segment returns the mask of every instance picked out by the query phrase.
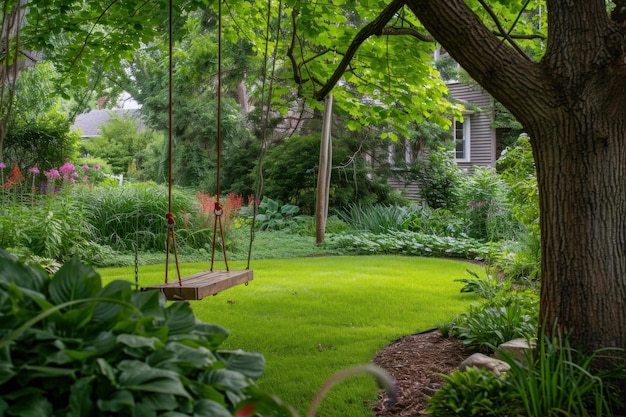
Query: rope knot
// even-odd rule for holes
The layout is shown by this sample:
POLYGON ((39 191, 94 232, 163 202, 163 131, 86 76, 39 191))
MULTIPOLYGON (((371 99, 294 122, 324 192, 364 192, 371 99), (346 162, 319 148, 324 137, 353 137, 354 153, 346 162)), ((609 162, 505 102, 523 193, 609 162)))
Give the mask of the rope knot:
POLYGON ((173 213, 169 212, 167 213, 166 214, 166 219, 168 227, 169 228, 173 228, 175 224, 175 221, 173 213))
POLYGON ((220 216, 223 214, 223 210, 222 206, 219 201, 216 201, 214 207, 214 212, 215 216, 220 216))

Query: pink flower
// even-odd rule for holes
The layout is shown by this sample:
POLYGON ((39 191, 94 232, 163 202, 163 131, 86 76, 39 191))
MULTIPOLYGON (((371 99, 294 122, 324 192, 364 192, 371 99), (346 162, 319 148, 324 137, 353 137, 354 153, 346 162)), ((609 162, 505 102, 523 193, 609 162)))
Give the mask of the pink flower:
POLYGON ((79 176, 78 173, 74 172, 71 174, 72 179, 73 178, 77 178, 79 176))
POLYGON ((95 164, 94 163, 93 168, 97 170, 101 168, 99 164, 95 164))
POLYGON ((85 165, 82 165, 82 169, 87 170, 89 170, 89 166, 87 164, 83 164, 85 165))
POLYGON ((64 174, 67 174, 74 171, 75 167, 71 164, 68 162, 67 161, 64 165, 59 168, 59 171, 64 174))
POLYGON ((38 175, 40 172, 37 166, 36 165, 28 169, 28 172, 34 174, 34 175, 38 175))
POLYGON ((0 169, 4 169, 6 166, 4 162, 0 162, 0 169))
POLYGON ((49 171, 44 171, 44 175, 49 179, 51 179, 60 178, 61 176, 58 170, 53 168, 49 171))

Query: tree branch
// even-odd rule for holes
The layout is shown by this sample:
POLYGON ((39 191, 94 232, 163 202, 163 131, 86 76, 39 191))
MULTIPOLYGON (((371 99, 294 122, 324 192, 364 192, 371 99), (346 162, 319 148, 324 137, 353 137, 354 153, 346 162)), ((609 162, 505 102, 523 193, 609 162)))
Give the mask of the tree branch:
POLYGON ((500 22, 498 18, 488 4, 486 4, 484 0, 478 0, 483 7, 492 18, 498 29, 499 35, 506 39, 515 50, 522 56, 528 60, 532 61, 522 50, 514 41, 509 34, 504 28, 500 22))
POLYGON ((436 40, 432 36, 424 34, 412 28, 404 28, 388 27, 384 27, 381 32, 381 35, 405 35, 412 36, 422 41, 427 42, 433 42, 436 40))
POLYGON ((405 0, 393 0, 381 13, 378 17, 364 27, 358 32, 348 48, 339 65, 323 87, 314 94, 314 98, 321 101, 326 97, 339 80, 348 67, 350 62, 354 56, 360 45, 373 35, 381 35, 386 25, 405 4, 405 0))

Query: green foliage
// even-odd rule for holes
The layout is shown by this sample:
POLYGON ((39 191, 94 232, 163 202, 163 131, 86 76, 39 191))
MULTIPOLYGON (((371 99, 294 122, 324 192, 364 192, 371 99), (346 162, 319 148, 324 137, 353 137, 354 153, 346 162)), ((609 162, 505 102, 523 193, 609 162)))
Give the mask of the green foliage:
POLYGON ((539 198, 534 161, 529 137, 521 134, 514 145, 505 149, 497 163, 501 178, 508 185, 509 191, 506 196, 513 218, 523 225, 517 238, 518 246, 512 250, 512 253, 503 259, 507 261, 499 266, 513 276, 526 277, 533 279, 539 278, 540 274, 541 255, 540 248, 539 207, 539 198))
MULTIPOLYGON (((264 194, 298 206, 302 208, 303 213, 308 214, 314 213, 317 182, 317 167, 319 163, 320 134, 308 136, 294 136, 269 149, 264 159, 264 194)), ((367 176, 371 173, 362 158, 353 158, 356 150, 351 148, 355 145, 347 140, 333 140, 332 163, 333 169, 331 176, 329 202, 329 207, 345 207, 356 201, 363 201, 369 204, 373 204, 377 202, 386 203, 393 200, 394 190, 386 183, 384 178, 376 177, 371 179, 367 176)))
POLYGON ((87 214, 86 207, 81 203, 74 200, 64 193, 60 195, 56 195, 39 199, 37 204, 27 205, 7 205, 2 208, 2 216, 0 216, 0 248, 23 248, 23 252, 41 257, 62 260, 68 260, 73 254, 78 254, 86 260, 98 250, 93 245, 93 231, 85 221, 87 214))
POLYGON ((609 381, 611 376, 625 377, 626 364, 623 358, 624 353, 622 349, 600 349, 588 354, 574 350, 569 344, 568 336, 551 339, 542 332, 537 343, 537 352, 527 351, 523 361, 517 360, 506 352, 502 352, 503 359, 512 367, 508 372, 510 382, 520 398, 525 415, 532 417, 554 416, 591 417, 612 416, 611 407, 612 401, 617 400, 612 395, 609 381), (601 357, 615 359, 614 368, 602 371, 594 368, 595 360, 601 357))
POLYGON ((442 375, 445 383, 429 400, 428 414, 439 417, 457 416, 461 417, 482 416, 504 417, 516 415, 518 399, 513 387, 506 376, 497 376, 487 369, 470 367, 464 370, 458 370, 448 375, 442 375))
POLYGON ((506 199, 509 188, 493 169, 476 167, 472 175, 464 177, 463 191, 460 200, 460 208, 464 213, 464 217, 466 221, 466 231, 468 235, 477 239, 492 241, 514 238, 517 228, 506 199))
POLYGON ((90 156, 103 159, 111 167, 114 174, 123 174, 128 177, 132 175, 135 179, 142 172, 146 161, 142 157, 142 153, 146 148, 158 143, 162 140, 160 135, 150 130, 138 131, 138 120, 128 115, 119 115, 111 112, 111 119, 106 123, 102 125, 98 136, 84 140, 81 145, 90 156))
POLYGON ((419 161, 414 164, 411 168, 411 174, 419 186, 420 194, 421 198, 427 203, 430 208, 435 209, 443 208, 450 209, 455 209, 459 203, 463 175, 454 161, 453 156, 453 152, 441 148, 429 152, 427 160, 419 161))
POLYGON ((264 359, 259 353, 221 350, 221 345, 229 334, 223 327, 198 322, 188 303, 166 304, 158 291, 142 292, 132 291, 130 282, 114 281, 103 287, 98 273, 74 259, 68 262, 50 278, 40 269, 29 267, 17 261, 4 251, 0 251, 0 310, 4 319, 0 328, 0 406, 7 415, 24 416, 42 415, 55 416, 133 416, 137 415, 230 416, 240 407, 250 401, 271 406, 276 411, 266 415, 292 415, 289 411, 258 390, 253 381, 263 373, 264 359))
MULTIPOLYGON (((306 216, 298 216, 297 213, 301 210, 297 206, 290 204, 285 204, 281 201, 272 199, 264 196, 257 209, 256 222, 256 227, 260 230, 279 230, 287 228, 294 224, 305 220, 306 216)), ((250 209, 241 211, 239 216, 251 218, 253 214, 250 209)))
MULTIPOLYGON (((75 197, 89 207, 87 220, 94 231, 94 240, 117 251, 132 251, 137 244, 139 250, 164 252, 167 239, 167 227, 164 215, 168 212, 168 193, 165 187, 152 184, 137 184, 129 187, 104 187, 93 190, 85 190, 75 197)), ((194 197, 175 188, 172 195, 172 211, 177 225, 176 230, 177 246, 183 247, 202 248, 211 242, 211 233, 201 225, 202 219, 195 216, 198 208, 194 197)))
POLYGON ((474 304, 465 312, 456 317, 453 333, 456 337, 463 339, 464 344, 482 351, 492 351, 501 344, 516 338, 524 338, 529 339, 535 337, 537 333, 538 311, 538 299, 536 295, 526 292, 507 292, 503 291, 483 304, 474 304))
POLYGON ((457 238, 423 234, 406 231, 390 231, 384 234, 376 234, 369 232, 356 232, 353 231, 335 235, 329 235, 325 242, 327 246, 343 253, 370 254, 401 254, 415 256, 456 257, 466 259, 475 259, 480 260, 491 259, 497 256, 498 248, 470 238, 457 238))
POLYGON ((37 166, 42 173, 43 179, 43 171, 63 165, 69 159, 75 158, 78 154, 79 135, 75 132, 70 132, 71 123, 67 114, 61 112, 58 106, 36 115, 33 119, 18 117, 13 118, 9 125, 3 148, 4 160, 14 162, 23 167, 30 167, 37 166))
POLYGON ((391 230, 403 230, 407 219, 413 211, 418 210, 418 207, 407 207, 392 205, 377 204, 373 205, 366 205, 358 204, 352 204, 344 211, 338 212, 338 216, 346 223, 356 230, 368 231, 375 234, 383 234, 391 230))
POLYGON ((490 300, 494 298, 499 294, 510 289, 510 281, 499 281, 492 276, 487 274, 485 278, 480 277, 476 272, 468 269, 467 271, 473 278, 463 278, 455 280, 464 284, 460 291, 474 293, 485 299, 490 300))
POLYGON ((497 163, 498 170, 502 179, 510 189, 507 195, 507 200, 511 203, 512 211, 514 217, 532 231, 538 233, 539 229, 539 201, 535 167, 529 136, 524 135, 520 135, 514 145, 505 149, 497 163))
POLYGON ((422 207, 422 208, 410 211, 407 215, 404 226, 409 231, 440 236, 446 236, 462 238, 467 238, 465 231, 465 219, 460 215, 447 209, 437 209, 433 210, 428 207, 422 207))

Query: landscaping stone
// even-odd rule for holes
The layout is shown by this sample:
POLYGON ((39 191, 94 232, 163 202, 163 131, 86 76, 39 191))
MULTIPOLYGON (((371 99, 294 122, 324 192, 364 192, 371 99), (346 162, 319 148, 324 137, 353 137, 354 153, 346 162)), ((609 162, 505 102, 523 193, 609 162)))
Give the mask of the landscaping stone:
POLYGON ((523 338, 517 338, 499 345, 495 353, 495 357, 499 359, 504 359, 501 352, 503 351, 510 355, 517 360, 521 362, 525 360, 526 352, 530 349, 534 349, 536 344, 532 343, 529 345, 527 340, 523 338))
POLYGON ((470 356, 461 363, 459 367, 462 370, 471 367, 483 368, 488 370, 499 376, 510 369, 510 366, 505 362, 501 360, 479 353, 475 353, 470 356))

